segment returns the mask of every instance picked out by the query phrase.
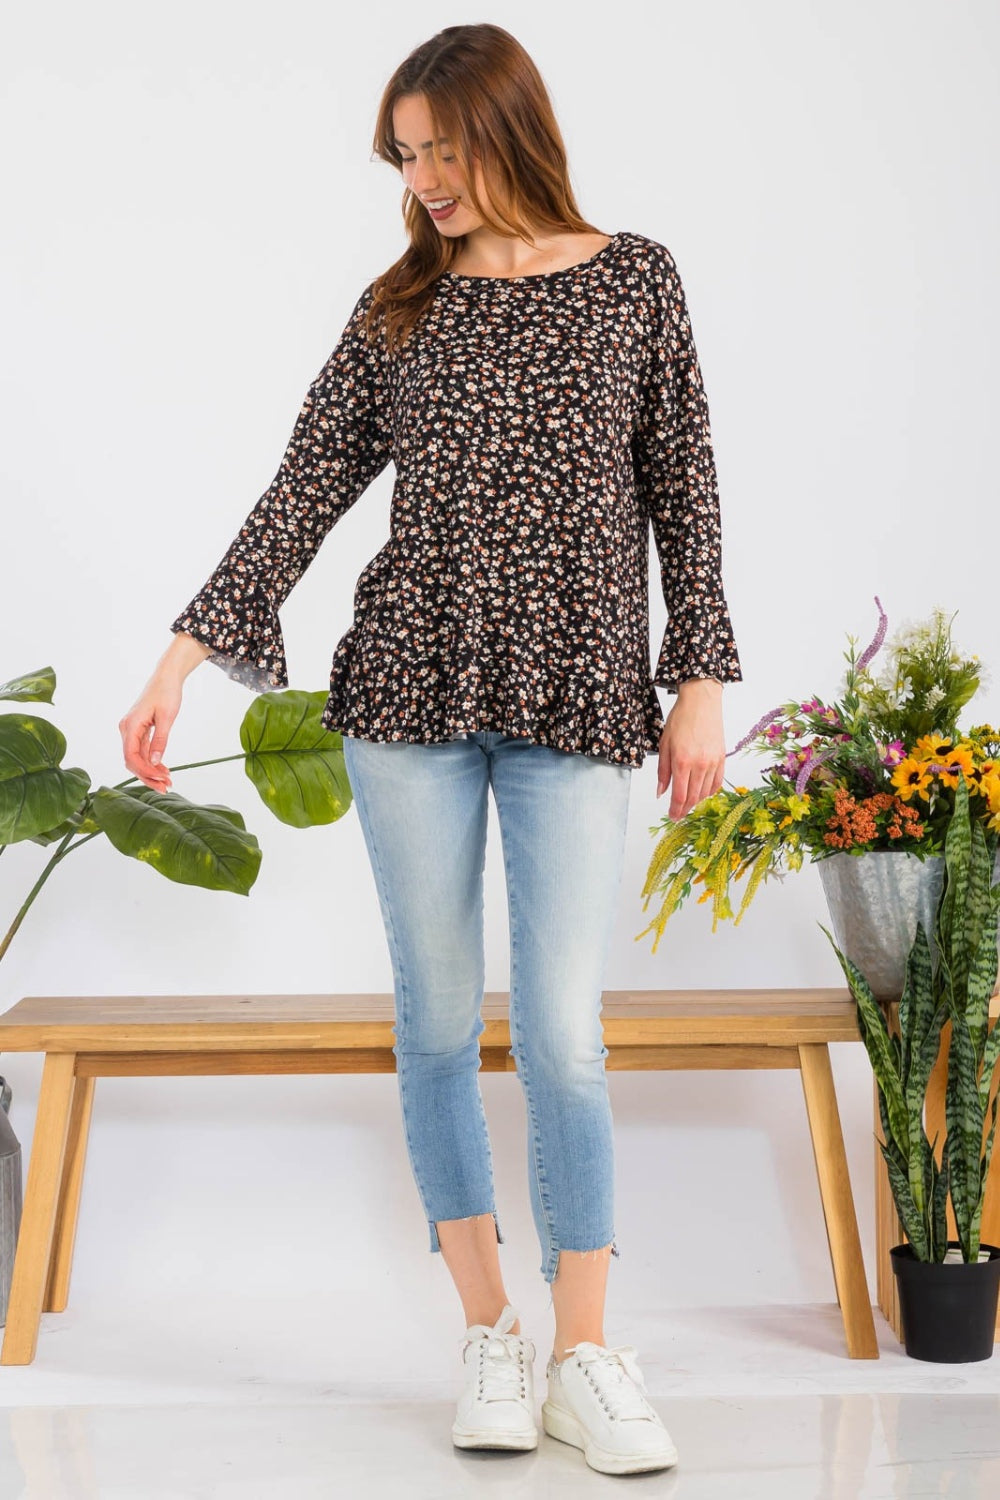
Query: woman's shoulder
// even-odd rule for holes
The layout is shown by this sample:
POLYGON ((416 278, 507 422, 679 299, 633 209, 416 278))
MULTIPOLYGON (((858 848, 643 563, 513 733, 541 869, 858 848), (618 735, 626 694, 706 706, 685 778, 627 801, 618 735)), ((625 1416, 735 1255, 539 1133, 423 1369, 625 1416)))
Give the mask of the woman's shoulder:
POLYGON ((677 273, 676 261, 667 245, 650 236, 637 231, 619 230, 618 238, 624 262, 632 269, 655 281, 673 278, 677 273))

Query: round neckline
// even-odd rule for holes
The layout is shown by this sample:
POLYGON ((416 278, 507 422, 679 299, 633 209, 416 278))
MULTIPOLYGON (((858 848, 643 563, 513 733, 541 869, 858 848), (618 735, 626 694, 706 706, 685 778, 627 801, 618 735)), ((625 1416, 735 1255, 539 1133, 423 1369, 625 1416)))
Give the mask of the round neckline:
POLYGON ((621 230, 612 233, 607 244, 593 255, 572 265, 547 272, 529 273, 512 277, 484 275, 469 275, 448 270, 443 271, 440 275, 456 281, 473 282, 483 282, 491 284, 504 284, 550 280, 573 273, 594 265, 610 252, 616 245, 621 236, 621 230))

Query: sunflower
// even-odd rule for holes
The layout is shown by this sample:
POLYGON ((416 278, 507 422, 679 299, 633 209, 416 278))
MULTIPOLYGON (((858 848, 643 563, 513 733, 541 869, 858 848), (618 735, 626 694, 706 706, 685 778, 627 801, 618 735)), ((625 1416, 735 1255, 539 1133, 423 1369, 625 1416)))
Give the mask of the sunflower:
POLYGON ((935 733, 931 733, 922 736, 917 740, 911 752, 911 759, 922 761, 944 759, 944 752, 952 745, 951 737, 944 737, 935 733))
POLYGON ((974 769, 972 748, 966 745, 960 745, 942 754, 936 763, 938 776, 950 778, 957 785, 959 769, 963 773, 967 782, 973 780, 974 769))
POLYGON ((932 773, 927 768, 927 763, 910 755, 898 764, 892 772, 891 781, 901 799, 907 802, 917 794, 926 802, 933 777, 932 773))

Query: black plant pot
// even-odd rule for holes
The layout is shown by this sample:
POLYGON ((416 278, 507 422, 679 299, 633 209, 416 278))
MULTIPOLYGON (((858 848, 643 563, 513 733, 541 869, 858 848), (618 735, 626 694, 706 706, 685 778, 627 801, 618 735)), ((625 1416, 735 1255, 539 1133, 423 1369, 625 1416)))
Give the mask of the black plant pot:
MULTIPOLYGON (((982 1244, 979 1251, 989 1251, 989 1259, 977 1263, 951 1262, 923 1262, 915 1258, 912 1245, 907 1242, 891 1248, 890 1253, 898 1290, 906 1355, 926 1361, 959 1363, 988 1359, 993 1355, 1000 1283, 1000 1247, 982 1244)), ((949 1241, 949 1248, 959 1249, 959 1241, 949 1241)))

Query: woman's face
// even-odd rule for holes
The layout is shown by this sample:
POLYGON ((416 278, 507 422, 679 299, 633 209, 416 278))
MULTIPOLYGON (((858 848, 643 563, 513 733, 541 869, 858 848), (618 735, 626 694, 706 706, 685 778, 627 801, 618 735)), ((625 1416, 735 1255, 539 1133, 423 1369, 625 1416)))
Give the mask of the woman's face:
MULTIPOLYGON (((402 96, 395 104, 393 112, 393 135, 402 160, 401 170, 404 183, 421 202, 429 216, 443 235, 449 238, 464 235, 483 224, 483 219, 468 202, 465 182, 445 137, 440 138, 441 160, 440 169, 436 164, 430 148, 432 127, 424 95, 402 96), (440 211, 435 211, 438 204, 443 205, 440 211)), ((480 165, 477 158, 474 163, 475 186, 481 201, 489 203, 480 165)))

